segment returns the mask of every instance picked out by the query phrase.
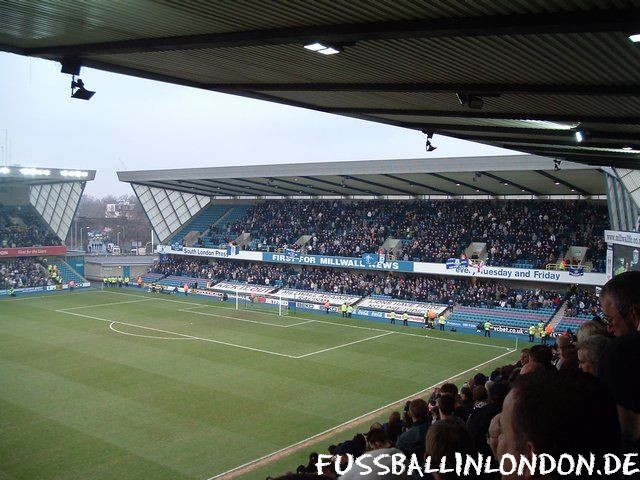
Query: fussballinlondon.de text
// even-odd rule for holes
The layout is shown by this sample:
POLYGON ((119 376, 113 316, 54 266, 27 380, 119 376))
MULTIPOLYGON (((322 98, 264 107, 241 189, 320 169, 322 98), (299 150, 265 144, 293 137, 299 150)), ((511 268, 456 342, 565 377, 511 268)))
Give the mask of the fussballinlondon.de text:
POLYGON ((322 474, 324 468, 333 465, 336 474, 343 475, 356 466, 360 475, 371 475, 374 470, 371 465, 371 459, 377 475, 408 475, 424 477, 429 473, 454 473, 458 476, 478 475, 490 473, 499 473, 503 476, 529 474, 533 476, 553 474, 562 475, 606 475, 621 474, 627 476, 639 474, 640 469, 636 467, 638 453, 620 455, 606 454, 597 462, 594 453, 588 456, 563 454, 557 459, 547 454, 533 455, 529 458, 522 456, 518 459, 512 454, 504 454, 498 462, 481 454, 475 456, 456 454, 454 458, 443 458, 438 462, 427 456, 424 460, 415 455, 407 456, 401 453, 372 455, 371 453, 366 453, 356 459, 348 453, 346 465, 341 459, 330 455, 320 454, 316 465, 318 474, 322 474))

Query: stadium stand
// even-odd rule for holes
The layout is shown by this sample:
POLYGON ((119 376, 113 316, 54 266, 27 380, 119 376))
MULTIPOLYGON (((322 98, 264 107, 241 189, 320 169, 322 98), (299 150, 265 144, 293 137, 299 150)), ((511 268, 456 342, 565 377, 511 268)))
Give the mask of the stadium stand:
POLYGON ((210 205, 205 208, 198 214, 186 225, 173 236, 171 243, 177 242, 181 243, 188 234, 193 231, 198 232, 198 238, 204 233, 209 226, 213 224, 229 210, 229 206, 219 205, 210 205))
POLYGON ((56 267, 62 283, 70 283, 68 282, 73 281, 78 285, 87 281, 76 271, 64 261, 60 259, 56 259, 54 263, 56 267))
POLYGON ((150 270, 156 275, 162 275, 166 278, 155 277, 154 281, 166 286, 179 287, 186 283, 192 286, 197 283, 200 287, 222 281, 228 281, 285 288, 297 291, 320 292, 336 295, 349 295, 361 298, 371 296, 445 306, 452 302, 456 305, 450 319, 465 325, 474 325, 489 320, 495 325, 525 329, 533 323, 547 323, 562 302, 562 295, 556 292, 539 288, 533 289, 512 288, 491 280, 478 280, 473 282, 468 279, 433 277, 421 275, 398 274, 392 275, 325 268, 295 268, 286 265, 224 261, 212 262, 186 257, 174 257, 167 261, 155 264, 150 270))
POLYGON ((46 266, 46 262, 32 257, 26 258, 18 258, 7 261, 0 262, 0 290, 15 288, 35 287, 52 285, 52 281, 46 266))
POLYGON ((60 245, 61 241, 56 235, 48 230, 46 225, 32 206, 0 206, 0 248, 41 246, 46 245, 50 246, 55 245, 60 245))
POLYGON ((598 296, 594 293, 580 288, 577 288, 567 294, 566 307, 564 313, 556 327, 556 331, 563 332, 569 329, 574 332, 582 325, 586 322, 591 320, 596 316, 601 316, 602 314, 598 296))
MULTIPOLYGON (((548 264, 555 264, 564 259, 570 247, 576 245, 588 247, 586 256, 592 264, 593 270, 603 271, 606 246, 600 238, 609 221, 605 203, 556 201, 466 201, 462 200, 405 202, 395 201, 335 201, 265 201, 249 207, 239 205, 235 214, 224 219, 225 226, 211 228, 215 233, 210 241, 206 240, 202 245, 211 246, 235 240, 243 232, 250 232, 252 241, 244 248, 255 250, 275 250, 287 248, 299 248, 302 252, 324 255, 358 257, 364 253, 377 252, 388 239, 396 239, 401 242, 394 253, 399 259, 442 263, 452 257, 458 257, 473 242, 486 243, 486 256, 483 260, 488 265, 528 268, 544 268, 548 264)), ((567 264, 578 263, 579 259, 566 258, 567 264)))

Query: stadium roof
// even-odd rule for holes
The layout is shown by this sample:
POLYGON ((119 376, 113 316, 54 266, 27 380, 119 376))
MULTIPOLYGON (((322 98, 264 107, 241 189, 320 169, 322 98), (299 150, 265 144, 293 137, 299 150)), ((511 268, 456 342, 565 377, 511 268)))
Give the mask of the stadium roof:
POLYGON ((517 2, 510 0, 488 0, 481 2, 440 0, 418 3, 412 0, 356 2, 341 0, 306 2, 237 2, 205 2, 193 0, 177 2, 31 2, 9 0, 0 4, 0 50, 61 61, 65 59, 98 69, 287 104, 455 137, 520 151, 596 165, 636 168, 640 165, 640 43, 632 43, 630 34, 640 34, 640 0, 556 0, 517 2), (318 42, 338 53, 327 56, 303 47, 318 42))
POLYGON ((594 196, 606 194, 603 174, 600 169, 566 161, 560 163, 557 171, 554 159, 527 155, 383 160, 220 167, 118 172, 119 180, 133 184, 212 197, 226 197, 371 196, 411 197, 424 196, 476 196, 480 195, 503 196, 539 195, 543 196, 572 195, 594 196))
POLYGON ((62 169, 43 167, 28 167, 17 165, 11 165, 9 166, 0 166, 0 184, 25 185, 36 185, 80 182, 91 181, 95 179, 95 170, 62 169))

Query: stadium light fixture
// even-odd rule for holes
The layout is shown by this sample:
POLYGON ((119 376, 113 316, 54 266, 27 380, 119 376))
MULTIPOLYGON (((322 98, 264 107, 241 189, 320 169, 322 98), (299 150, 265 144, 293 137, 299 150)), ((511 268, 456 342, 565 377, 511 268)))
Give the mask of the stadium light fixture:
POLYGON ((577 142, 580 143, 584 141, 585 137, 584 132, 580 130, 579 130, 575 132, 575 137, 577 142))
POLYGON ((61 176, 68 177, 84 178, 88 176, 88 172, 84 171, 74 170, 62 170, 60 173, 61 176))
POLYGON ((430 131, 423 131, 424 135, 425 133, 427 137, 426 146, 426 151, 429 152, 435 151, 434 150, 438 148, 431 143, 432 138, 433 140, 434 132, 430 131))
POLYGON ((28 168, 22 168, 19 170, 22 175, 29 176, 50 176, 51 174, 50 170, 46 169, 28 168))
POLYGON ((553 182, 556 184, 554 185, 560 185, 560 182, 558 181, 553 182))
POLYGON ((0 174, 10 174, 11 172, 11 171, 8 167, 4 166, 2 167, 0 167, 0 174))
POLYGON ((630 40, 634 43, 639 43, 640 41, 640 33, 638 34, 633 34, 629 36, 629 40, 630 40))
POLYGON ((90 100, 95 93, 95 91, 90 91, 85 88, 84 83, 79 77, 77 81, 73 75, 71 85, 71 97, 73 98, 85 100, 90 100))
POLYGON ((622 147, 622 150, 628 151, 633 150, 633 147, 629 145, 626 145, 622 147))
POLYGON ((554 171, 560 171, 560 166, 562 161, 558 159, 554 159, 553 161, 554 165, 554 171))
POLYGON ((327 45, 319 42, 315 42, 315 43, 304 45, 304 48, 324 55, 332 55, 340 53, 344 50, 340 47, 327 45))
POLYGON ((456 96, 461 106, 467 106, 472 109, 482 109, 484 105, 484 99, 479 95, 470 94, 462 92, 457 92, 456 96))
POLYGON ((456 183, 457 186, 461 186, 461 184, 460 183, 456 183))

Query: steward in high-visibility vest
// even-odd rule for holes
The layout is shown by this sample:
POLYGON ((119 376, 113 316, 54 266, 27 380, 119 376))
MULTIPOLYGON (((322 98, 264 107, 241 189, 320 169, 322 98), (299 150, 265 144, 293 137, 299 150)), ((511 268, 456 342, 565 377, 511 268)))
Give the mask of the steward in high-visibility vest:
POLYGON ((445 329, 446 321, 446 317, 445 319, 444 315, 440 315, 438 318, 439 329, 442 331, 446 330, 445 329))
POLYGON ((12 285, 9 289, 9 296, 14 297, 16 296, 16 294, 13 286, 12 285))
POLYGON ((530 342, 534 342, 535 340, 536 328, 532 323, 529 328, 529 340, 530 342))
POLYGON ((352 314, 354 310, 353 306, 349 305, 348 304, 347 311, 347 317, 350 318, 352 317, 352 314))
POLYGON ((390 318, 391 318, 390 322, 391 324, 395 324, 396 317, 396 313, 397 312, 394 311, 390 312, 390 318))
POLYGON ((409 316, 407 312, 405 311, 402 316, 403 324, 403 326, 408 326, 408 320, 409 316))
POLYGON ((546 333, 544 329, 543 329, 540 334, 541 339, 541 343, 544 345, 546 345, 548 340, 547 334, 546 333))
POLYGON ((344 302, 341 306, 341 311, 342 317, 346 317, 347 315, 347 304, 345 303, 344 302))
POLYGON ((484 336, 486 337, 490 337, 491 335, 491 330, 492 326, 491 322, 487 320, 484 324, 484 336))

